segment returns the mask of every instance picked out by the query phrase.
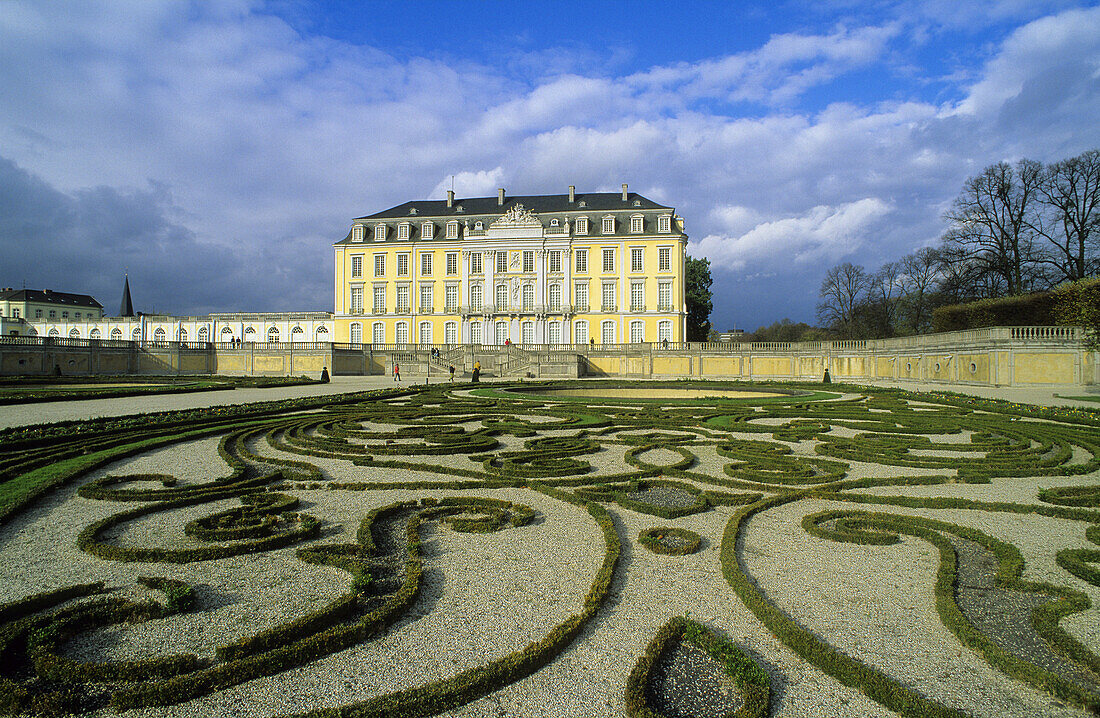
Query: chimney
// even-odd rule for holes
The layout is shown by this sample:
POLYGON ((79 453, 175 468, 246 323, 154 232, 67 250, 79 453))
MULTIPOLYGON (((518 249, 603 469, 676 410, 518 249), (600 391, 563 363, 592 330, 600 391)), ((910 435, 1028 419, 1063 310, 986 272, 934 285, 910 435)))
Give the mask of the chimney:
POLYGON ((498 188, 498 206, 503 206, 505 202, 505 188, 498 188))
POLYGON ((454 199, 455 195, 453 190, 447 190, 447 202, 446 206, 449 208, 453 207, 454 199))
POLYGON ((626 202, 628 198, 628 186, 625 182, 622 185, 622 202, 626 202))
POLYGON ((574 184, 569 186, 568 200, 571 204, 575 202, 575 188, 574 184))

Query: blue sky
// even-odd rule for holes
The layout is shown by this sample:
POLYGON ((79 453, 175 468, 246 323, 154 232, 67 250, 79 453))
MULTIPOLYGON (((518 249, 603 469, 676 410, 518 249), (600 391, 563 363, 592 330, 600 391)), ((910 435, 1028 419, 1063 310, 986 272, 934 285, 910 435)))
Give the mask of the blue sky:
POLYGON ((967 178, 997 160, 1058 160, 1100 145, 1100 11, 1095 3, 1006 0, 1002 2, 571 2, 134 2, 80 3, 7 0, 0 8, 0 284, 90 293, 114 311, 126 269, 139 310, 167 312, 332 310, 332 243, 345 235, 351 219, 414 198, 441 197, 453 174, 459 195, 562 193, 570 183, 585 191, 617 191, 620 185, 676 207, 686 219, 691 254, 712 260, 716 328, 755 327, 784 318, 813 322, 821 278, 828 267, 847 260, 870 268, 936 242, 943 229, 941 215, 967 178))

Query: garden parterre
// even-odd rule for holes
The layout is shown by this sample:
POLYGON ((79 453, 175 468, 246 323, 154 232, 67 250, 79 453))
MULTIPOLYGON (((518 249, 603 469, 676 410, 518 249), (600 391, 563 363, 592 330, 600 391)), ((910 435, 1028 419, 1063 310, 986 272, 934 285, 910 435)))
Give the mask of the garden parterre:
MULTIPOLYGON (((9 713, 130 711, 137 715, 381 716, 386 715, 657 715, 674 683, 657 674, 685 640, 700 649, 686 664, 724 673, 741 696, 738 715, 1077 715, 1100 710, 1100 565, 1100 416, 944 395, 810 386, 782 398, 647 403, 590 394, 628 383, 588 381, 589 397, 540 397, 540 385, 568 393, 571 384, 418 387, 4 430, 0 435, 0 554, 4 560, 0 616, 0 708, 9 713)), ((663 388, 693 384, 646 384, 656 398, 663 388)))

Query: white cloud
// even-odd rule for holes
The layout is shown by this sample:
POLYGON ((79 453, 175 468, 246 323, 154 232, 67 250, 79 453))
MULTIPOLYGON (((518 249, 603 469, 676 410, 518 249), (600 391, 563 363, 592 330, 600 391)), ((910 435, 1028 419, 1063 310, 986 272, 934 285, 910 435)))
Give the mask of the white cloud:
POLYGON ((467 171, 459 171, 452 177, 448 177, 435 186, 428 198, 441 198, 446 196, 446 192, 453 187, 457 197, 468 197, 489 196, 495 194, 496 189, 504 186, 504 169, 500 165, 491 170, 467 171))
MULTIPOLYGON (((892 211, 891 205, 878 198, 871 197, 836 207, 816 206, 803 215, 762 222, 738 236, 712 234, 689 246, 689 254, 708 257, 714 266, 740 271, 752 266, 809 265, 826 267, 858 251, 875 237, 874 230, 892 211)), ((724 215, 733 227, 748 221, 753 212, 739 208, 728 208, 724 215)))

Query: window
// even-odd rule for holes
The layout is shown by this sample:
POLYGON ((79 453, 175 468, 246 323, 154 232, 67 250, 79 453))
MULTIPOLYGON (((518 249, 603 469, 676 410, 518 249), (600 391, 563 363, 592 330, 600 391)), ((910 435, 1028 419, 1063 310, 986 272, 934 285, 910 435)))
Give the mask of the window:
POLYGON ((267 341, 271 343, 278 343, 280 339, 279 328, 273 326, 268 329, 267 336, 267 341))
POLYGON ((397 254, 397 276, 409 276, 409 254, 397 254))
POLYGON ((495 334, 496 344, 500 345, 504 345, 509 338, 508 333, 508 324, 504 321, 498 321, 495 325, 495 334))
POLYGON ((69 318, 69 312, 67 311, 62 311, 62 318, 69 318))
POLYGON ((635 215, 631 217, 630 229, 631 233, 638 234, 643 233, 644 221, 643 215, 635 215))
POLYGON ((384 223, 376 224, 375 231, 375 241, 384 241, 386 237, 387 227, 384 223))
POLYGON ((374 257, 374 277, 384 277, 385 273, 386 255, 382 254, 376 254, 374 257))
POLYGON ((631 248, 631 272, 640 273, 644 271, 644 257, 643 248, 631 248))
POLYGON ((97 339, 101 338, 101 334, 99 328, 93 328, 90 333, 89 336, 90 339, 97 339))
POLYGON ((522 271, 525 273, 531 273, 535 271, 534 266, 534 251, 530 250, 524 250, 522 253, 522 271))
POLYGON ((495 271, 498 273, 503 273, 507 271, 507 252, 499 250, 496 253, 496 267, 495 271))
MULTIPOLYGON (((83 317, 81 312, 76 312, 74 315, 74 319, 79 320, 83 317)), ((13 314, 13 318, 18 318, 20 310, 16 309, 13 314)))
POLYGON ((583 216, 576 219, 575 232, 578 235, 587 235, 589 231, 589 224, 588 217, 583 216))
POLYGON ((559 225, 559 219, 555 218, 550 220, 550 226, 553 227, 558 227, 559 225))
POLYGON ((482 231, 484 226, 482 221, 476 221, 475 224, 475 230, 478 231, 482 231))
POLYGON ((470 256, 470 270, 471 274, 483 274, 482 263, 482 253, 472 253, 470 256))
POLYGON ((670 256, 671 252, 671 248, 667 247, 663 247, 658 249, 659 255, 659 265, 658 267, 659 271, 666 272, 671 271, 671 261, 670 256))
POLYGON ((363 291, 362 287, 352 287, 350 291, 350 313, 355 314, 363 313, 363 291))
POLYGON ((350 343, 357 345, 362 344, 362 324, 355 322, 350 325, 350 343))
POLYGON ((470 285, 470 307, 471 311, 478 312, 482 311, 483 297, 483 287, 481 283, 475 283, 470 285))
POLYGON ((420 313, 431 313, 433 310, 433 299, 432 284, 422 284, 420 287, 420 313))
POLYGON ((448 345, 458 344, 458 326, 456 322, 451 321, 444 324, 444 343, 448 345))
POLYGON ((41 318, 43 315, 43 311, 39 309, 35 309, 35 318, 41 318))
POLYGON ((432 332, 432 324, 428 321, 420 322, 418 331, 420 343, 423 346, 429 346, 433 343, 432 332))
POLYGON ((615 262, 614 258, 615 254, 615 250, 612 248, 604 248, 602 251, 602 273, 611 273, 615 271, 614 268, 615 262))
POLYGON ((198 341, 203 342, 209 342, 209 329, 206 325, 199 328, 197 337, 198 341))
POLYGON ((496 290, 496 311, 500 312, 508 310, 508 286, 502 283, 497 285, 496 290))
POLYGON ((317 327, 315 334, 315 340, 319 342, 322 341, 327 341, 328 330, 323 324, 317 327))
POLYGON ((112 340, 116 341, 120 341, 122 338, 122 332, 120 328, 116 327, 111 330, 110 336, 112 340))
MULTIPOLYGON (((304 335, 304 332, 300 326, 295 326, 291 331, 292 336, 291 341, 296 342, 302 341, 302 335, 304 335)), ((202 336, 202 331, 200 328, 200 340, 202 336)))
POLYGON ((631 311, 640 312, 645 310, 644 286, 644 282, 631 282, 631 311))
POLYGON ((377 285, 373 287, 373 299, 372 312, 375 314, 383 314, 386 312, 385 303, 385 298, 386 290, 385 285, 377 285))
POLYGON ((575 265, 575 271, 578 273, 587 273, 588 271, 587 267, 588 251, 587 249, 578 249, 574 251, 575 265))
POLYGON ((141 337, 141 332, 140 328, 133 328, 131 335, 131 341, 140 341, 141 337))
POLYGON ((535 340, 534 333, 534 322, 530 321, 524 321, 521 325, 521 344, 533 344, 535 340))
POLYGON ((402 321, 396 324, 395 339, 396 343, 403 345, 409 343, 409 328, 407 322, 402 321))
POLYGON ((166 342, 166 332, 162 327, 158 327, 154 333, 154 341, 160 343, 166 342))
POLYGON ((561 311, 562 295, 562 288, 560 284, 552 284, 548 286, 548 297, 549 311, 556 312, 561 311))
POLYGON ((671 292, 672 286, 671 282, 660 282, 658 286, 658 311, 672 311, 671 292))
POLYGON ((446 275, 457 275, 459 271, 458 268, 458 258, 459 256, 457 252, 446 253, 446 275))
POLYGON ((529 312, 534 310, 534 290, 535 288, 533 284, 524 284, 521 291, 522 299, 522 307, 523 311, 529 312))
POLYGON ((611 216, 607 216, 602 219, 601 230, 602 234, 615 234, 615 219, 611 216))
POLYGON ((56 318, 56 311, 54 310, 49 310, 49 318, 54 319, 52 318, 56 318))
POLYGON ((575 284, 574 299, 574 310, 578 312, 584 312, 588 311, 589 305, 588 281, 584 282, 579 282, 575 284))
POLYGON ((458 311, 458 297, 459 289, 458 285, 447 285, 445 288, 445 312, 450 313, 454 313, 458 311))
POLYGON ((351 260, 351 274, 352 278, 362 278, 362 264, 363 256, 353 256, 351 260))
POLYGON ((353 242, 363 242, 363 226, 358 224, 353 226, 352 231, 352 236, 351 238, 353 242))
POLYGON ((663 233, 667 233, 671 232, 671 215, 661 215, 658 219, 658 232, 663 233))
POLYGON ((420 255, 421 263, 421 276, 432 276, 432 263, 433 255, 429 253, 424 253, 420 255))
POLYGON ((470 340, 471 344, 479 345, 482 344, 482 323, 479 321, 473 321, 470 325, 470 340))
POLYGON ((457 239, 459 235, 459 223, 456 221, 449 221, 446 226, 446 239, 457 239))
POLYGON ((411 226, 408 222, 403 222, 398 225, 398 240, 405 240, 409 239, 410 234, 411 226))
POLYGON ((579 320, 574 323, 574 343, 578 345, 589 343, 588 328, 588 322, 586 321, 579 320))
POLYGON ((377 344, 385 344, 385 330, 384 323, 380 321, 372 323, 372 343, 377 344))
POLYGON ((632 321, 630 325, 630 343, 640 343, 644 341, 644 323, 641 321, 632 321))
POLYGON ((663 320, 658 323, 658 340, 662 342, 672 340, 672 322, 668 320, 663 320))
POLYGON ((396 306, 396 313, 409 313, 409 285, 397 285, 396 306))
POLYGON ((553 321, 548 323, 548 343, 557 345, 562 343, 562 326, 560 321, 553 321))
POLYGON ((244 337, 245 341, 255 341, 255 336, 256 332, 254 327, 250 326, 244 329, 244 337))
POLYGON ((427 221, 422 223, 421 230, 421 239, 430 239, 434 238, 434 223, 427 221))
POLYGON ((601 344, 615 344, 616 332, 615 322, 611 320, 604 320, 601 325, 601 344))
POLYGON ((558 250, 551 250, 548 254, 549 272, 554 273, 559 273, 562 271, 561 260, 561 252, 558 250))
POLYGON ((606 282, 602 284, 601 303, 601 310, 605 312, 616 311, 616 284, 613 282, 606 282))
POLYGON ((12 317, 16 319, 21 318, 21 309, 19 308, 13 308, 12 311, 12 317))

